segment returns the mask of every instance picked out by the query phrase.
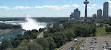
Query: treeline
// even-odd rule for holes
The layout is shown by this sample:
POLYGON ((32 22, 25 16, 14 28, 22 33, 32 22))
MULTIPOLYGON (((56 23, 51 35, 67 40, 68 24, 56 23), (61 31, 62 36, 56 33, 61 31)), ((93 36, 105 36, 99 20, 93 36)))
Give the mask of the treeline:
POLYGON ((10 24, 0 23, 0 29, 21 29, 21 25, 14 25, 10 24))
POLYGON ((37 36, 40 32, 32 30, 33 31, 26 31, 24 35, 17 35, 17 37, 16 37, 11 40, 3 40, 3 41, 0 47, 1 47, 1 50, 5 49, 6 50, 53 50, 53 49, 61 47, 61 46, 67 42, 72 40, 73 38, 78 37, 86 37, 95 36, 96 28, 95 24, 90 22, 86 22, 74 21, 62 19, 63 20, 60 20, 56 22, 54 22, 54 24, 53 28, 48 28, 47 31, 44 32, 44 37, 42 38, 36 38, 37 36), (6 44, 8 45, 5 45, 6 44))
POLYGON ((110 20, 96 20, 94 21, 90 21, 92 22, 104 24, 106 24, 110 23, 110 20))
POLYGON ((36 17, 32 18, 39 22, 54 22, 58 21, 62 19, 68 19, 68 17, 37 17, 39 18, 36 17))
POLYGON ((25 18, 21 17, 16 17, 10 18, 6 17, 8 18, 0 18, 0 21, 25 21, 25 18))
MULTIPOLYGON (((68 17, 31 17, 34 19, 39 22, 53 22, 58 21, 62 19, 68 19, 68 17)), ((0 21, 25 21, 26 18, 24 17, 14 17, 10 18, 6 17, 8 18, 0 18, 0 21)))

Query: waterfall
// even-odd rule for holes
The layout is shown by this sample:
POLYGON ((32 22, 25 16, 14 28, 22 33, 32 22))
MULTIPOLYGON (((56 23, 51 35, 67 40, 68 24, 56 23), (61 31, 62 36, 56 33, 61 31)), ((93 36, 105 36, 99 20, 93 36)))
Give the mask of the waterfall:
POLYGON ((29 30, 35 29, 38 30, 41 28, 45 28, 46 27, 46 23, 42 23, 38 22, 31 18, 32 17, 28 15, 26 18, 26 22, 22 23, 21 22, 22 28, 22 29, 29 30))

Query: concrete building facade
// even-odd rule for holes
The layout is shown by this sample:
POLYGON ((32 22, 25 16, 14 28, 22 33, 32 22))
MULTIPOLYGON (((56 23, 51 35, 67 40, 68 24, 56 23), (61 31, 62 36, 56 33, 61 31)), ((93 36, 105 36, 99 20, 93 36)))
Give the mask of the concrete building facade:
POLYGON ((108 11, 109 7, 109 3, 107 2, 106 1, 103 5, 103 15, 104 19, 107 19, 108 17, 108 13, 109 9, 108 11))
POLYGON ((102 19, 102 10, 100 9, 98 10, 97 11, 97 18, 95 19, 102 19))
POLYGON ((71 13, 70 18, 72 18, 76 20, 79 20, 80 18, 80 13, 81 13, 77 7, 74 11, 74 12, 71 13))

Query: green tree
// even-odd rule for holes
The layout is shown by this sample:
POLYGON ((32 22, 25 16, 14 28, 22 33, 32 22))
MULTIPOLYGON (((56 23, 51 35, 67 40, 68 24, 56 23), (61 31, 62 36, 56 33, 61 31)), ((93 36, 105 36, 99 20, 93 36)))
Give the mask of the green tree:
POLYGON ((27 47, 28 49, 29 50, 43 50, 43 47, 38 44, 34 42, 30 43, 29 43, 27 47))
POLYGON ((56 43, 55 43, 53 38, 51 37, 47 37, 46 40, 48 41, 49 47, 48 45, 49 49, 50 50, 54 50, 52 49, 56 48, 56 43))
POLYGON ((40 44, 44 49, 45 50, 49 50, 49 46, 48 41, 43 38, 38 38, 40 39, 36 39, 36 43, 40 44))
POLYGON ((65 45, 65 43, 68 39, 64 33, 60 32, 56 32, 55 34, 54 32, 53 38, 55 42, 57 45, 57 47, 59 47, 63 45, 64 43, 65 45))
POLYGON ((11 44, 9 40, 5 38, 2 40, 2 42, 0 48, 0 50, 1 50, 11 47, 11 44))
POLYGON ((106 27, 105 29, 107 33, 110 33, 111 31, 111 27, 106 27))

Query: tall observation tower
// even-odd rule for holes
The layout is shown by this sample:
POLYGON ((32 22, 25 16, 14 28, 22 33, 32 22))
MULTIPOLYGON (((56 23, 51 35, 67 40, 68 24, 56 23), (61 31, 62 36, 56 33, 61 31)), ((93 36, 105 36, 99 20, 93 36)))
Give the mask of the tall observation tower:
POLYGON ((84 1, 85 7, 85 16, 84 20, 87 21, 87 4, 90 2, 86 0, 84 1))

